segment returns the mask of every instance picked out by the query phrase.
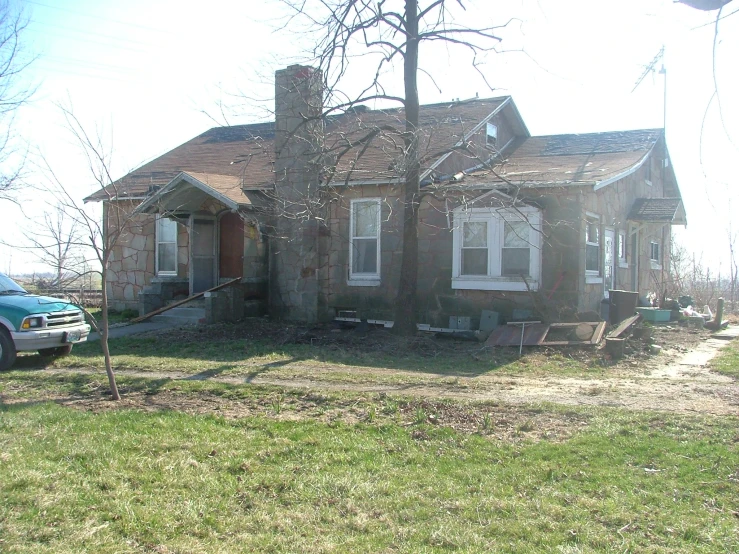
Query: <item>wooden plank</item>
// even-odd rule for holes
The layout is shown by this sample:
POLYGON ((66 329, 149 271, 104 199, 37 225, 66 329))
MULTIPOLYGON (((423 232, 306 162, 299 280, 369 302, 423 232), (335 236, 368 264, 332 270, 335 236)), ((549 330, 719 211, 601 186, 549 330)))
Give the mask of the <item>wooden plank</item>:
POLYGON ((617 338, 642 318, 641 314, 637 314, 624 320, 612 331, 608 334, 608 338, 617 338))
POLYGON ((202 296, 207 292, 213 292, 227 287, 241 280, 241 278, 239 277, 205 291, 197 293, 189 297, 153 311, 132 320, 130 320, 129 324, 139 323, 173 308, 180 306, 202 296))
MULTIPOLYGON (((540 345, 543 346, 572 346, 595 345, 600 343, 607 323, 603 321, 598 323, 592 334, 591 338, 585 340, 579 341, 568 340, 564 341, 560 340, 556 341, 547 341, 545 336, 540 345)), ((582 322, 576 323, 558 323, 552 324, 549 326, 553 328, 564 329, 569 328, 576 329, 582 322)))
POLYGON ((606 322, 604 321, 599 323, 594 332, 591 339, 590 343, 594 345, 599 344, 602 339, 606 326, 606 322))

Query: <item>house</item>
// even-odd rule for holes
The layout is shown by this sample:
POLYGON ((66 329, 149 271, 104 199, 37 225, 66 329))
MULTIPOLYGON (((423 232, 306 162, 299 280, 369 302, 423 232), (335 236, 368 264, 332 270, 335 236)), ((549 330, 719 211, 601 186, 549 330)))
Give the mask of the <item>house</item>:
MULTIPOLYGON (((324 115, 320 71, 295 65, 276 73, 275 122, 214 128, 146 164, 86 199, 103 202, 107 230, 122 231, 110 263, 107 284, 114 307, 138 307, 143 312, 237 278, 240 286, 229 288, 230 311, 240 315, 244 298, 263 299, 271 316, 306 321, 328 320, 348 311, 361 318, 391 320, 399 279, 403 227, 404 119, 403 109, 371 110, 359 105, 344 112, 324 115)), ((532 137, 510 96, 422 106, 417 134, 422 183, 419 219, 418 321, 445 327, 452 315, 476 318, 486 308, 510 317, 515 308, 597 311, 610 289, 621 289, 661 295, 668 280, 671 225, 686 224, 686 216, 662 129, 532 137)))

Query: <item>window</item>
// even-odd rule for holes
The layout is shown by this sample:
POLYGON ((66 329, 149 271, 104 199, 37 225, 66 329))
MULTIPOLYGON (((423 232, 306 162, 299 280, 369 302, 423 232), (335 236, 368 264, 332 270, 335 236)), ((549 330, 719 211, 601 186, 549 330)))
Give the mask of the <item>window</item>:
POLYGON ((645 181, 647 185, 652 185, 652 183, 651 158, 648 158, 645 163, 645 181))
POLYGON ((619 231, 618 236, 617 250, 618 262, 620 267, 628 267, 627 259, 626 242, 626 238, 627 236, 625 231, 619 231))
POLYGON ((486 146, 492 147, 496 146, 498 129, 496 125, 492 123, 487 123, 486 128, 486 146))
POLYGON ((588 216, 586 219, 586 234, 585 238, 586 246, 586 257, 585 264, 586 274, 595 275, 600 275, 600 231, 599 218, 596 216, 588 216))
POLYGON ((531 264, 530 253, 530 233, 531 229, 528 221, 514 221, 510 222, 506 221, 504 224, 504 233, 501 260, 501 275, 530 275, 530 268, 531 264))
POLYGON ((533 291, 538 288, 540 279, 541 211, 532 207, 523 207, 518 209, 457 208, 454 213, 455 226, 453 232, 453 262, 452 289, 526 291, 526 282, 533 291))
POLYGON ((465 275, 488 275, 488 221, 463 222, 463 239, 461 256, 462 266, 461 274, 465 275))
POLYGON ((653 267, 661 267, 660 248, 660 244, 654 241, 650 241, 650 260, 653 267))
POLYGON ((177 275, 177 221, 164 217, 158 217, 156 225, 156 249, 157 275, 177 275))
POLYGON ((380 199, 351 200, 350 225, 351 234, 350 245, 350 281, 361 281, 353 284, 366 284, 375 281, 371 284, 379 284, 380 272, 380 199))

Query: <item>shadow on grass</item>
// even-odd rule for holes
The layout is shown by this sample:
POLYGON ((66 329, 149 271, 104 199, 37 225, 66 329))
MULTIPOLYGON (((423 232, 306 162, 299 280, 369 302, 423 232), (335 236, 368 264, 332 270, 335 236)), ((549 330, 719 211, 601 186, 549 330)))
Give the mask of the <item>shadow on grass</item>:
POLYGON ((39 371, 52 367, 57 358, 28 353, 19 353, 12 368, 13 370, 28 371, 39 371))
POLYGON ((223 365, 216 368, 212 368, 187 377, 182 380, 197 381, 204 381, 216 377, 220 375, 224 372, 234 368, 234 365, 223 365))
MULTIPOLYGON (((129 358, 167 358, 184 361, 225 362, 254 365, 248 373, 249 380, 277 368, 303 362, 409 371, 415 371, 453 377, 475 377, 496 371, 518 361, 518 353, 508 349, 488 349, 478 343, 457 343, 425 337, 403 341, 380 330, 371 330, 360 338, 370 340, 364 345, 353 336, 344 337, 356 341, 352 344, 333 341, 328 336, 309 342, 296 343, 265 339, 209 337, 207 328, 192 341, 170 334, 116 338, 109 341, 112 357, 125 356, 129 358)), ((85 343, 75 347, 74 355, 84 361, 101 357, 100 343, 85 343)), ((192 379, 205 379, 237 367, 227 365, 214 369, 206 369, 192 379)), ((162 371, 179 371, 178 366, 167 367, 165 362, 158 365, 162 371)))

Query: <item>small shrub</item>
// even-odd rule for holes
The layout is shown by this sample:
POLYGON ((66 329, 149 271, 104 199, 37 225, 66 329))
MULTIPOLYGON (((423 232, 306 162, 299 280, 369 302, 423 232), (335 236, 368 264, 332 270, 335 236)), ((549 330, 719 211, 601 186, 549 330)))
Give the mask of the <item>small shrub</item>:
POLYGON ((272 400, 271 405, 272 409, 275 414, 280 414, 282 409, 282 405, 284 400, 284 396, 281 394, 279 394, 272 400))
POLYGON ((487 413, 483 414, 482 429, 485 431, 489 431, 492 429, 493 425, 491 414, 487 413))
MULTIPOLYGON (((137 310, 131 309, 124 309, 120 314, 121 318, 124 319, 132 319, 136 318, 139 315, 137 310)), ((110 309, 109 312, 110 314, 110 309)))

